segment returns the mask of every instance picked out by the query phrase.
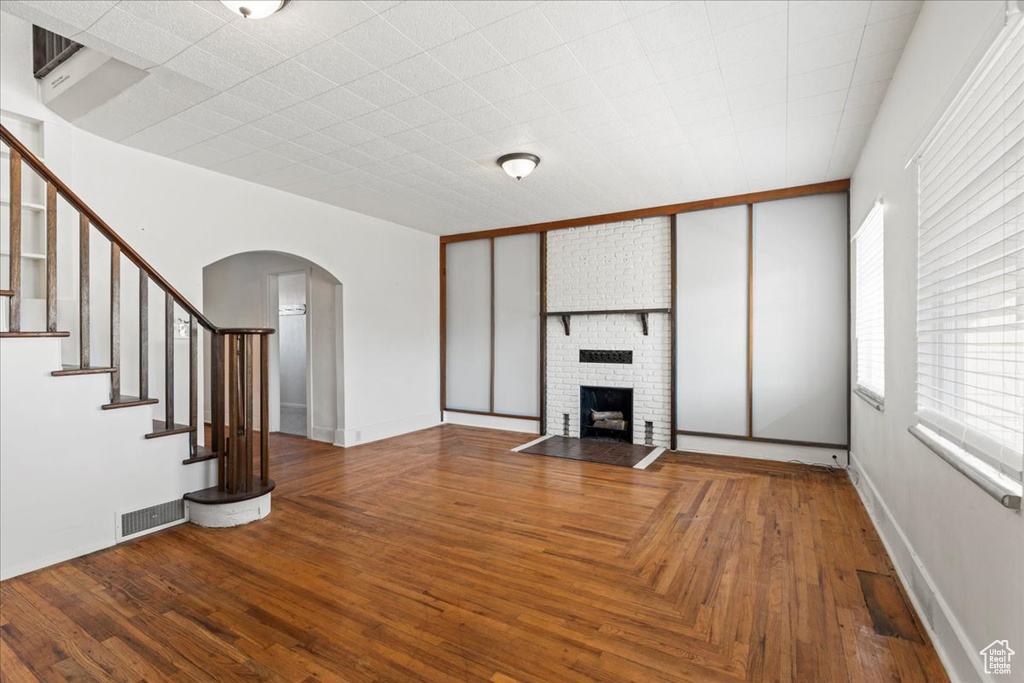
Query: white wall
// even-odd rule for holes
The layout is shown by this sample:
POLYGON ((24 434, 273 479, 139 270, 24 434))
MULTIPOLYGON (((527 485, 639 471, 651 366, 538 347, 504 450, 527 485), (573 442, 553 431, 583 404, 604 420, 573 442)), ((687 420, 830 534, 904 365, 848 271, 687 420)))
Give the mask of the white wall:
MULTIPOLYGON (((307 406, 306 394, 307 388, 306 376, 307 358, 306 348, 307 342, 306 334, 307 316, 313 313, 308 308, 305 315, 278 315, 277 330, 280 352, 280 389, 281 403, 296 406, 307 406)), ((306 305, 306 273, 292 273, 279 276, 278 301, 280 307, 289 306, 306 305)), ((333 296, 330 296, 327 308, 328 319, 333 323, 334 311, 333 296)), ((333 363, 336 354, 330 349, 328 361, 333 363)), ((328 332, 333 338, 334 324, 328 332)), ((331 399, 333 404, 334 394, 331 390, 331 399)))
MULTIPOLYGON (((193 303, 202 301, 202 269, 205 265, 242 251, 278 251, 308 258, 328 270, 344 284, 345 413, 343 441, 347 446, 428 426, 438 423, 438 237, 384 221, 215 173, 113 143, 67 125, 39 103, 36 83, 30 74, 30 24, 0 12, 0 93, 3 109, 52 122, 52 127, 71 131, 73 189, 193 303)), ((159 349, 160 338, 150 340, 159 349)))
MULTIPOLYGON (((992 28, 1005 10, 1005 2, 973 0, 969 2, 926 2, 908 43, 852 179, 851 221, 857 227, 877 198, 885 202, 886 388, 884 412, 879 412, 855 395, 852 399, 852 456, 858 485, 897 566, 934 635, 935 643, 953 677, 965 681, 984 680, 978 651, 995 639, 1007 639, 1020 654, 1024 641, 1024 517, 1005 508, 910 435, 907 430, 914 422, 915 398, 916 240, 916 174, 913 165, 906 167, 916 144, 930 127, 982 40, 992 40, 992 28)), ((1012 665, 1024 669, 1024 659, 1012 665)))

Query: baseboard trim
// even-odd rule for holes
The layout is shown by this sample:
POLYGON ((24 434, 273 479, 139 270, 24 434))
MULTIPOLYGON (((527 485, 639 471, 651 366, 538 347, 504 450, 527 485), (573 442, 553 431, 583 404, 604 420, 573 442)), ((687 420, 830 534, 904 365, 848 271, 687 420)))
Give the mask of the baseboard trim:
POLYGON ((980 683, 989 679, 984 672, 978 646, 972 643, 936 587, 930 575, 868 475, 860 468, 855 456, 851 451, 849 473, 852 482, 892 562, 896 572, 907 592, 952 683, 980 683))
POLYGON ((335 435, 336 440, 334 445, 341 447, 350 447, 381 440, 440 425, 437 412, 427 413, 379 423, 348 428, 338 431, 335 435), (337 440, 338 435, 342 436, 341 440, 337 440))
POLYGON ((320 442, 334 443, 336 430, 332 428, 327 428, 312 426, 309 438, 312 440, 320 442))
POLYGON ((443 418, 444 423, 459 425, 509 431, 521 432, 531 434, 539 434, 540 426, 539 421, 514 418, 444 411, 443 418))
POLYGON ((691 452, 785 462, 796 461, 806 464, 836 465, 835 455, 840 465, 847 463, 847 449, 783 444, 767 442, 681 434, 677 434, 676 451, 691 452))
POLYGON ((40 569, 115 546, 117 542, 113 535, 108 540, 100 541, 84 545, 72 550, 55 554, 43 559, 25 563, 11 567, 3 568, 0 572, 0 580, 5 580, 40 569))

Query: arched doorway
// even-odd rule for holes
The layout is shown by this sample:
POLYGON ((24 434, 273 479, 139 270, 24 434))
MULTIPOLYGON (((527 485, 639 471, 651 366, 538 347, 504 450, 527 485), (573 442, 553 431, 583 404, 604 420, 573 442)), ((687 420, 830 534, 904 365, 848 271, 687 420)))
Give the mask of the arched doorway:
POLYGON ((341 282, 325 269, 305 258, 281 252, 253 251, 233 255, 207 265, 203 270, 203 311, 224 326, 261 325, 275 328, 278 332, 270 338, 269 377, 269 429, 337 444, 344 427, 343 304, 341 282))

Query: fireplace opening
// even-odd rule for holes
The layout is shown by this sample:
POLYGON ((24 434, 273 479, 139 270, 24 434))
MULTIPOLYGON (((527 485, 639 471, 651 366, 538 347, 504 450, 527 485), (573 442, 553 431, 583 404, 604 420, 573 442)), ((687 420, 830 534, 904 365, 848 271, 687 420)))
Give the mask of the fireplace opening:
POLYGON ((632 443, 632 423, 633 389, 581 386, 580 391, 581 421, 580 437, 618 441, 632 443))

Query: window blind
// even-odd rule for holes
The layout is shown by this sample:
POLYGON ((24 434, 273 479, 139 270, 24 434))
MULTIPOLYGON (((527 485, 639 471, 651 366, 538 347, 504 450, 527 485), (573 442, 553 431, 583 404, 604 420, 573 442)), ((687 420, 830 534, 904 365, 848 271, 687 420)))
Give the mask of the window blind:
POLYGON ((883 400, 885 389, 884 287, 883 208, 881 203, 876 203, 854 237, 855 269, 855 288, 856 386, 860 390, 879 402, 883 400))
POLYGON ((1024 449, 1024 34, 1018 20, 991 49, 939 124, 918 162, 919 201, 917 339, 917 391, 919 424, 1006 476, 1020 482, 1024 449))

